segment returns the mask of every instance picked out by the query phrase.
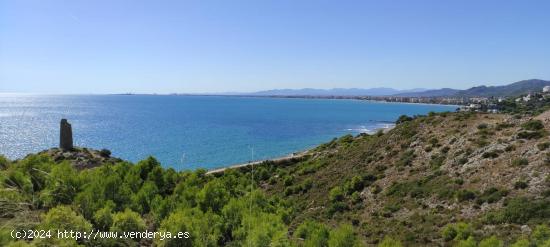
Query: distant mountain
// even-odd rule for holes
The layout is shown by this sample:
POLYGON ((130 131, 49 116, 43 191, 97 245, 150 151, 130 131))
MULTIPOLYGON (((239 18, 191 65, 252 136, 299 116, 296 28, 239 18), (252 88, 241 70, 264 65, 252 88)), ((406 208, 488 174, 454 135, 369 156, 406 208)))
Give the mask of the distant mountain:
POLYGON ((433 89, 418 88, 407 90, 401 90, 383 87, 366 89, 354 88, 315 89, 311 88, 295 89, 281 89, 261 91, 253 93, 244 94, 244 95, 267 96, 389 96, 412 97, 437 97, 448 96, 473 97, 477 96, 482 97, 499 96, 504 97, 515 96, 532 92, 540 92, 544 86, 550 86, 550 81, 535 79, 529 79, 502 86, 479 86, 470 88, 465 90, 461 90, 449 88, 433 89))
POLYGON ((345 88, 323 89, 304 88, 302 89, 280 89, 261 91, 248 94, 248 95, 267 96, 385 96, 403 93, 407 93, 422 92, 428 90, 423 88, 418 88, 407 90, 399 90, 391 88, 380 87, 380 88, 361 89, 359 88, 345 88))
POLYGON ((525 80, 502 86, 483 86, 473 87, 469 89, 459 91, 454 95, 467 97, 478 96, 486 97, 493 96, 515 96, 532 92, 540 92, 544 86, 550 86, 550 81, 548 81, 537 79, 532 79, 528 80, 525 80))
POLYGON ((461 91, 461 90, 454 89, 448 88, 441 88, 443 89, 425 90, 427 91, 415 92, 401 93, 393 95, 394 96, 409 97, 436 97, 453 95, 461 91))
POLYGON ((448 88, 433 90, 429 90, 421 92, 404 93, 396 94, 393 96, 412 97, 439 97, 443 96, 468 97, 488 97, 492 96, 499 97, 508 97, 526 94, 530 92, 540 92, 544 86, 550 86, 550 81, 548 81, 537 79, 532 79, 528 80, 525 80, 501 86, 480 86, 474 87, 464 90, 459 90, 448 88))

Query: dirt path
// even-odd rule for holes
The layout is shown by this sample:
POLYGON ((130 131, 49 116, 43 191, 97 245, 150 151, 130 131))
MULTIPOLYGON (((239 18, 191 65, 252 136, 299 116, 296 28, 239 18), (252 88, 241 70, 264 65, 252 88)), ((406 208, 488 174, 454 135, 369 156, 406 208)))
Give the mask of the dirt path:
POLYGON ((310 154, 312 150, 308 150, 303 152, 292 154, 278 158, 268 160, 264 160, 256 161, 240 164, 230 166, 211 170, 205 173, 208 175, 209 174, 213 174, 222 173, 226 170, 229 169, 233 169, 245 167, 255 165, 257 165, 267 161, 271 161, 277 163, 281 162, 294 160, 302 158, 310 154))

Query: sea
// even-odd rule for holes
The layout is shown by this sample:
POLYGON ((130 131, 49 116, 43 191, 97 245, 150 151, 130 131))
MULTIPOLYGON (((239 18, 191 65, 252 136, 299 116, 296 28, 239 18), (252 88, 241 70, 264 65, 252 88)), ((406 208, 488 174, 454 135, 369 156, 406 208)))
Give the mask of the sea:
POLYGON ((0 94, 0 153, 12 160, 24 157, 28 154, 59 146, 59 122, 64 117, 72 124, 73 138, 76 146, 98 149, 109 149, 114 156, 134 162, 153 156, 166 167, 172 167, 177 170, 212 169, 253 161, 275 158, 306 150, 347 134, 371 133, 379 129, 392 127, 399 116, 404 114, 409 115, 426 114, 430 112, 454 111, 458 106, 425 104, 390 103, 359 100, 248 97, 222 96, 144 95, 40 95, 0 94))

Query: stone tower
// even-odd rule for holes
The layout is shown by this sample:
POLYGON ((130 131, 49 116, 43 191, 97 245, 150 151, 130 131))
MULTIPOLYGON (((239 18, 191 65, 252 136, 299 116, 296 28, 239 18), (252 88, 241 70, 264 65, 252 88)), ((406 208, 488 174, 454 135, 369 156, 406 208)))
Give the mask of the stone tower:
POLYGON ((60 148, 64 150, 72 150, 73 148, 72 128, 70 123, 65 119, 61 119, 60 126, 60 148))

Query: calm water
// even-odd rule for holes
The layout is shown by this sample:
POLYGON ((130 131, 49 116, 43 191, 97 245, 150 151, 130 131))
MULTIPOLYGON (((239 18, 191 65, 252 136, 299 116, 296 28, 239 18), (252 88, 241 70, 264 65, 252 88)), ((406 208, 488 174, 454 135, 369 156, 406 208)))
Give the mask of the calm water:
POLYGON ((25 95, 0 95, 0 153, 12 159, 24 157, 28 153, 40 151, 58 145, 60 118, 67 118, 73 127, 75 145, 98 149, 105 148, 110 149, 114 156, 136 162, 152 154, 165 165, 179 169, 212 168, 250 161, 253 147, 255 160, 272 158, 307 149, 348 133, 356 134, 390 125, 400 115, 424 114, 430 111, 453 111, 456 107, 450 106, 383 103, 347 100, 250 98, 230 97, 118 95, 100 96, 47 96, 25 95))

